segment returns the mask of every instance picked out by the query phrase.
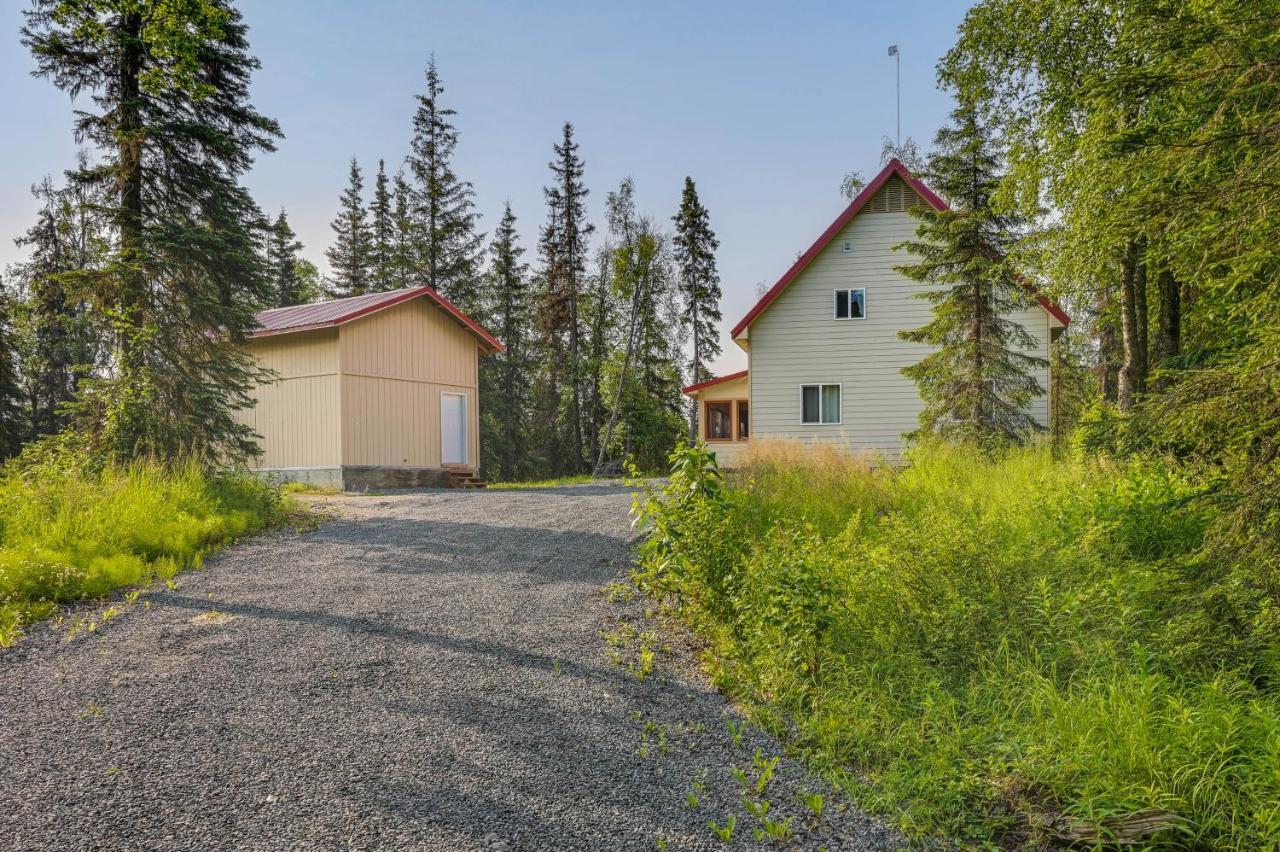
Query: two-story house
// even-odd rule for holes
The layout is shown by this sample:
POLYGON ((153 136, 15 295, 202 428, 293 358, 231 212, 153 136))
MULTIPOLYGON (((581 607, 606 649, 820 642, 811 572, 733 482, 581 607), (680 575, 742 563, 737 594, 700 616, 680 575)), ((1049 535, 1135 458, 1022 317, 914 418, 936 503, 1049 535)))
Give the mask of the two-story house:
MULTIPOLYGON (((915 384, 900 372, 930 352, 928 346, 901 340, 898 332, 923 327, 931 318, 931 304, 915 295, 928 287, 905 277, 894 268, 914 262, 911 254, 893 247, 916 236, 918 221, 908 213, 917 204, 945 210, 947 204, 895 159, 878 174, 732 330, 732 339, 748 353, 748 370, 691 385, 683 390, 698 400, 701 435, 723 464, 730 464, 751 440, 779 438, 838 443, 852 450, 873 451, 893 459, 903 451, 903 434, 916 428, 922 403, 915 384)), ((1037 341, 1031 353, 1048 360, 1050 343, 1071 320, 1060 307, 1034 292, 1032 304, 1013 316, 1037 341)), ((1048 393, 1032 402, 1031 413, 1041 423, 1048 423, 1048 393)), ((1050 387, 1047 368, 1036 375, 1042 387, 1050 387)))

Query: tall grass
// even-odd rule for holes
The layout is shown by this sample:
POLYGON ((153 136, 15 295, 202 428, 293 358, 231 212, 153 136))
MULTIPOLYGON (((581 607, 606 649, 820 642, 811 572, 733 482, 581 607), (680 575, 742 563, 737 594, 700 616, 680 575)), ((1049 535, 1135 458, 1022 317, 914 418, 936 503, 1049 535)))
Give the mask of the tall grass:
POLYGON ((638 507, 652 533, 642 547, 640 584, 675 603, 709 645, 708 661, 718 683, 873 809, 894 815, 907 830, 975 843, 1035 842, 1069 825, 1104 825, 1109 817, 1156 808, 1171 815, 1172 827, 1150 838, 1154 846, 1253 849, 1280 845, 1280 638, 1266 627, 1275 604, 1235 566, 1210 564, 1198 553, 1211 514, 1201 504, 1196 473, 1163 462, 1053 461, 1045 451, 1028 450, 997 459, 946 447, 917 452, 900 471, 836 453, 777 445, 754 452, 726 482, 698 449, 681 454, 670 484, 638 507))
POLYGON ((54 452, 44 457, 10 465, 0 472, 0 647, 12 643, 24 625, 50 614, 59 604, 101 596, 116 588, 171 576, 180 569, 197 565, 208 550, 270 524, 282 512, 279 492, 246 475, 210 473, 193 461, 166 465, 145 460, 121 467, 97 468, 73 452, 54 452))

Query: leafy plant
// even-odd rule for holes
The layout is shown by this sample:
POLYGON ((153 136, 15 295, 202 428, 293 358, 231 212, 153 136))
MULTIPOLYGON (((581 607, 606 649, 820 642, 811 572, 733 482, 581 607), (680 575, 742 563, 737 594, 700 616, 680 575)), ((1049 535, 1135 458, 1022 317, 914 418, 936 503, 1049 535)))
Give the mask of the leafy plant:
POLYGON ((709 820, 707 824, 709 828, 715 836, 725 843, 731 843, 734 833, 736 825, 736 815, 730 814, 726 819, 723 825, 714 820, 709 820))

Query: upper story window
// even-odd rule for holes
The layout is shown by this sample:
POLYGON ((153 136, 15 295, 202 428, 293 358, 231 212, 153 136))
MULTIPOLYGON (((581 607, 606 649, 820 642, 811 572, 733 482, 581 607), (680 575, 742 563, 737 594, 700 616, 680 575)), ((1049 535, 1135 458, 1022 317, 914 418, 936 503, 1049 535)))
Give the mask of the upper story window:
POLYGON ((801 386, 801 423, 807 425, 838 425, 841 421, 841 384, 815 384, 801 386))
POLYGON ((866 317, 865 289, 860 288, 856 289, 839 289, 834 291, 834 318, 839 319, 862 319, 866 317))

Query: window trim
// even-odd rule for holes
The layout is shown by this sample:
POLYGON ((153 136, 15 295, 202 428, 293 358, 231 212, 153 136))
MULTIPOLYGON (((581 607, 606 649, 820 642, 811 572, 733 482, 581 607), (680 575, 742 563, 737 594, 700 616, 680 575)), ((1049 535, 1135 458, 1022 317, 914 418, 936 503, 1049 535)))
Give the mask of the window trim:
POLYGON ((800 416, 799 425, 804 426, 843 426, 843 388, 841 382, 807 382, 801 384, 798 391, 799 399, 800 416), (838 387, 839 400, 838 409, 838 418, 835 422, 822 421, 822 387, 838 387), (815 422, 804 421, 804 391, 806 387, 819 387, 819 421, 815 422))
MULTIPOLYGON (((835 321, 865 320, 868 314, 867 307, 866 287, 843 287, 843 288, 833 288, 832 317, 835 321), (837 313, 838 294, 842 292, 848 293, 859 292, 863 293, 862 303, 863 305, 862 316, 856 317, 851 315, 846 317, 839 317, 837 313)), ((852 299, 850 299, 850 306, 852 303, 852 299)))
POLYGON ((736 410, 735 401, 730 399, 703 400, 703 422, 702 426, 703 440, 708 443, 728 443, 735 440, 736 428, 736 410), (728 437, 720 438, 714 438, 710 436, 710 427, 711 419, 709 415, 711 405, 727 405, 729 422, 728 437))
POLYGON ((750 399, 736 399, 734 402, 733 414, 734 412, 733 433, 734 437, 733 440, 743 442, 750 440, 750 399), (748 411, 748 432, 746 436, 741 435, 741 414, 743 406, 746 406, 748 411))

